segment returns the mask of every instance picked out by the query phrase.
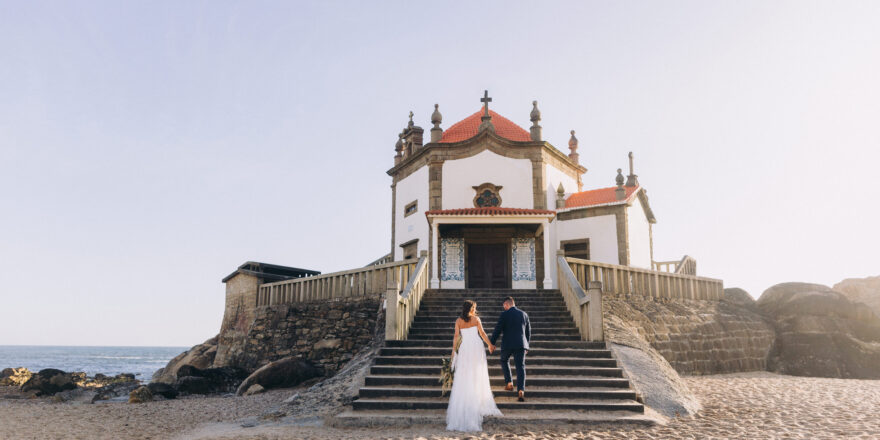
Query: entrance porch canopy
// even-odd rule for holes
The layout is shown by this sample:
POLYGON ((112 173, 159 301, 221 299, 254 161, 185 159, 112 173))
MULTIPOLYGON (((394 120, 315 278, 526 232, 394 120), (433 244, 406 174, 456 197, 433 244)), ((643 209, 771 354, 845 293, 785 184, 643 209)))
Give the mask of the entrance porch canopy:
POLYGON ((439 271, 439 233, 438 229, 440 224, 538 224, 538 234, 543 233, 544 271, 543 289, 552 289, 552 280, 550 276, 553 260, 550 256, 550 241, 547 233, 547 229, 557 213, 551 210, 545 210, 497 207, 482 207, 478 208, 448 209, 444 210, 430 210, 425 212, 430 228, 432 250, 431 261, 431 288, 436 289, 440 288, 439 271))

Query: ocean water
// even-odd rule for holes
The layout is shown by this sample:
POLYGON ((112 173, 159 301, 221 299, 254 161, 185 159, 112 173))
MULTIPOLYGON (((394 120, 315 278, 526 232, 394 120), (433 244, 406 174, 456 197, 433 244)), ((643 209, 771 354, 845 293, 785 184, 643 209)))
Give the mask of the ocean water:
POLYGON ((122 373, 133 373, 138 380, 148 382, 155 371, 165 366, 169 360, 188 349, 190 347, 126 347, 82 346, 0 346, 0 369, 11 367, 25 367, 34 372, 47 368, 54 368, 69 372, 85 372, 90 376, 99 373, 114 375, 122 373))

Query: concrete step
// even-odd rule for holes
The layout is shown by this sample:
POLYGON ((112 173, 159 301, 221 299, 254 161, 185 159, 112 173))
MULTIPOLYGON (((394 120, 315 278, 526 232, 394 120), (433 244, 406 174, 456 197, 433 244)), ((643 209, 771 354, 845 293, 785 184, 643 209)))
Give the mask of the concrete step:
MULTIPOLYGON (((553 427, 571 425, 582 427, 586 430, 595 425, 607 426, 611 424, 622 429, 649 427, 662 423, 662 419, 655 414, 648 414, 626 411, 592 411, 560 410, 538 411, 531 409, 512 408, 503 410, 503 417, 491 416, 484 418, 483 429, 502 429, 515 426, 540 426, 553 427)), ((446 427, 446 409, 445 409, 421 410, 410 409, 404 410, 377 410, 345 411, 328 420, 328 425, 340 428, 373 428, 410 427, 414 425, 446 427)))
MULTIPOLYGON (((611 358, 611 352, 607 349, 584 349, 556 348, 532 348, 527 355, 527 359, 534 357, 568 357, 591 358, 611 358)), ((451 340, 448 340, 445 347, 385 347, 380 349, 380 356, 447 356, 451 355, 451 340)), ((532 347, 542 347, 538 341, 532 341, 532 347)), ((497 352, 493 355, 489 354, 487 349, 487 356, 494 356, 501 354, 497 352)))
MULTIPOLYGON (((452 340, 452 332, 447 330, 439 331, 430 331, 410 330, 410 337, 421 339, 431 339, 452 340)), ((561 341, 580 341, 580 335, 576 333, 542 333, 532 332, 531 337, 537 339, 561 341)), ((486 336, 490 336, 488 332, 486 336)))
MULTIPOLYGON (((528 377, 532 377, 544 375, 555 376, 590 376, 623 377, 622 369, 614 367, 593 367, 571 366, 529 366, 527 362, 526 372, 528 377)), ((433 366, 381 365, 373 365, 370 370, 370 375, 434 375, 439 378, 441 371, 440 365, 433 366)), ((497 365, 489 365, 489 375, 501 376, 501 367, 497 365)))
MULTIPOLYGON (((573 325, 559 323, 557 324, 543 324, 540 326, 531 326, 533 338, 536 333, 558 333, 579 334, 577 328, 573 325)), ((450 334, 454 331, 454 325, 443 326, 431 324, 420 324, 411 326, 410 332, 416 331, 429 332, 444 332, 450 334)), ((484 327, 483 329, 486 334, 489 335, 494 331, 494 327, 484 327)))
MULTIPOLYGON (((527 393, 525 402, 518 402, 515 397, 495 397, 496 404, 500 410, 511 409, 596 411, 630 411, 640 413, 644 413, 644 406, 634 400, 622 399, 568 399, 564 400, 549 398, 531 398, 527 393)), ((354 410, 422 409, 445 409, 448 405, 448 398, 416 398, 394 397, 390 398, 368 398, 353 400, 352 405, 354 410)))
MULTIPOLYGON (((579 341, 549 341, 537 339, 532 339, 530 344, 538 349, 569 349, 580 349, 607 350, 607 345, 603 342, 579 341)), ((446 341, 411 338, 404 340, 387 340, 385 343, 387 348, 401 348, 405 347, 428 348, 433 348, 442 347, 447 349, 447 352, 451 347, 452 338, 450 336, 446 341)), ((534 352, 530 352, 529 356, 533 355, 534 352)))
MULTIPOLYGON (((429 315, 425 315, 417 314, 413 321, 413 324, 420 323, 437 323, 441 325, 447 325, 451 323, 453 326, 458 316, 446 316, 437 314, 429 315)), ((529 315, 530 325, 561 323, 572 324, 572 319, 569 315, 553 314, 555 315, 541 316, 534 317, 529 315)), ((488 323, 484 323, 484 325, 488 325, 488 323)))
MULTIPOLYGON (((613 388, 629 388, 629 381, 623 378, 600 376, 527 376, 527 388, 538 387, 566 387, 585 388, 590 387, 613 388)), ((365 386, 382 387, 391 386, 432 387, 439 386, 439 376, 435 375, 368 375, 365 379, 365 386)), ((504 377, 500 374, 490 377, 490 384, 494 387, 505 386, 504 377)))
MULTIPOLYGON (((537 357, 527 356, 527 368, 534 366, 582 366, 605 367, 617 367, 616 359, 610 358, 589 358, 567 357, 537 357)), ((376 358, 375 365, 407 365, 411 366, 422 365, 436 366, 441 364, 441 360, 445 357, 437 356, 380 356, 376 358)))
MULTIPOLYGON (((527 389, 528 397, 534 398, 594 399, 609 399, 636 400, 636 394, 633 390, 616 388, 597 388, 533 387, 527 389)), ((359 398, 365 398, 398 397, 441 398, 441 387, 422 387, 388 386, 386 387, 364 387, 359 390, 359 398)), ((504 397, 517 397, 516 390, 506 391, 502 385, 491 388, 495 398, 504 397)), ((449 397, 447 392, 445 397, 449 397)))

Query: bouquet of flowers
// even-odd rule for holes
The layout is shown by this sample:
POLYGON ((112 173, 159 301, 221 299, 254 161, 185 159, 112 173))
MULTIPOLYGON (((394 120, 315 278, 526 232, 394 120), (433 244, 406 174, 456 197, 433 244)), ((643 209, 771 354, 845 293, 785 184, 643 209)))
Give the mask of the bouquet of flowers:
POLYGON ((454 373, 452 361, 452 358, 441 358, 441 370, 439 382, 441 383, 441 396, 444 396, 451 389, 453 382, 454 377, 454 373))

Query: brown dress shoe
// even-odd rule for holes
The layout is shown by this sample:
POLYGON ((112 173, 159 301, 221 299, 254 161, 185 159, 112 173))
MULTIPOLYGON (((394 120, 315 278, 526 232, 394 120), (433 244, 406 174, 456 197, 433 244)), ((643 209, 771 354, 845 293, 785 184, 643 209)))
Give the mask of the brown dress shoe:
POLYGON ((505 386, 505 390, 508 391, 512 391, 514 388, 513 383, 509 383, 505 386))
POLYGON ((520 402, 524 402, 525 400, 524 395, 524 391, 520 390, 518 393, 518 401, 520 402))

